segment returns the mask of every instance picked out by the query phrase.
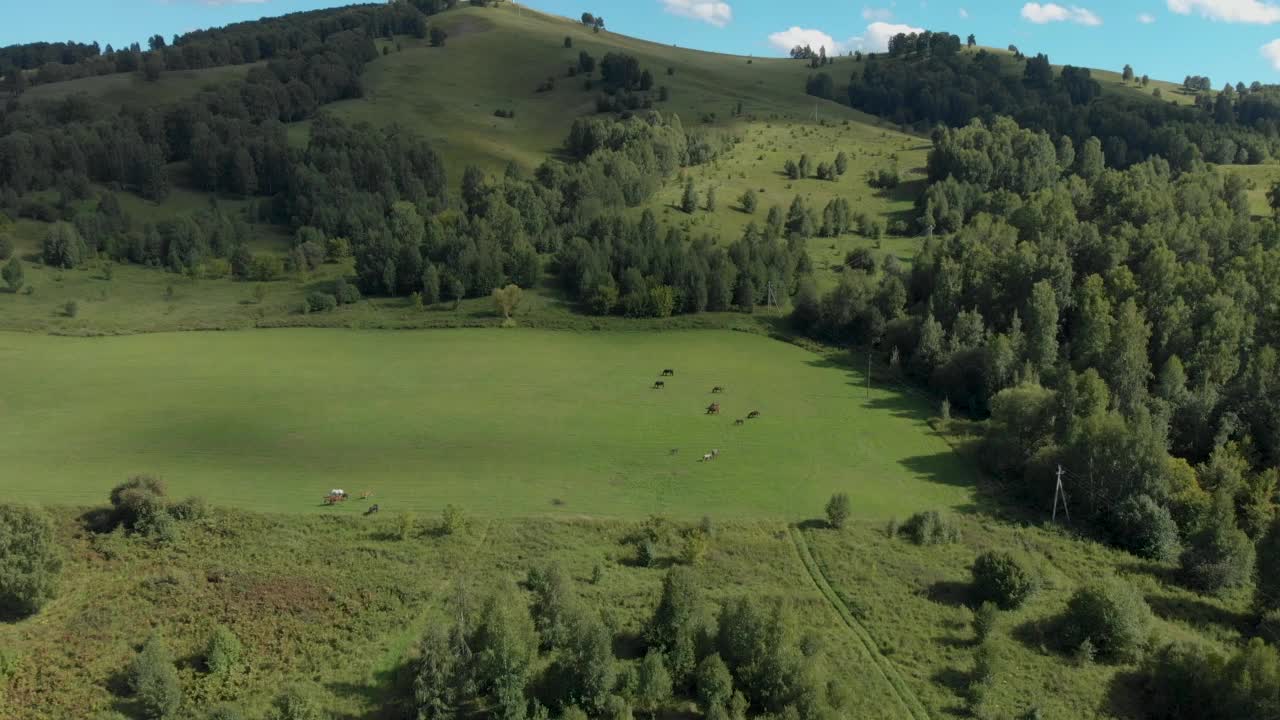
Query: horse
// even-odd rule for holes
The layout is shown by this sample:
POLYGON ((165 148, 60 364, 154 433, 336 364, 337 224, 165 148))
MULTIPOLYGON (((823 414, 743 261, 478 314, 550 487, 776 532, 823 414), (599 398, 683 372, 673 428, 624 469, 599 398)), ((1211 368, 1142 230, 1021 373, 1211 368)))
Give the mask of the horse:
POLYGON ((377 513, 379 510, 379 505, 375 503, 368 508, 364 514, 369 515, 377 513))
POLYGON ((721 452, 717 449, 712 449, 710 453, 713 459, 718 458, 721 452))
POLYGON ((674 376, 675 372, 674 369, 664 369, 661 374, 663 377, 670 376, 674 376))
POLYGON ((369 490, 361 491, 360 500, 366 500, 373 496, 373 491, 369 490))
POLYGON ((740 418, 735 420, 734 424, 736 425, 734 426, 739 426, 744 425, 745 421, 744 420, 740 418))
POLYGON ((755 419, 761 416, 759 411, 752 411, 748 414, 747 419, 755 419))
POLYGON ((660 381, 655 381, 653 385, 653 389, 664 389, 665 385, 664 381, 658 380, 660 381))
POLYGON ((671 448, 669 452, 669 454, 673 456, 678 454, 679 452, 679 448, 671 448))
POLYGON ((711 393, 715 394, 719 394, 723 392, 723 390, 724 390, 722 386, 714 386, 711 391, 711 393))
POLYGON ((708 407, 705 414, 712 414, 716 415, 720 414, 720 403, 711 403, 708 407))
POLYGON ((710 461, 715 457, 710 453, 704 453, 700 461, 703 462, 708 462, 710 461))

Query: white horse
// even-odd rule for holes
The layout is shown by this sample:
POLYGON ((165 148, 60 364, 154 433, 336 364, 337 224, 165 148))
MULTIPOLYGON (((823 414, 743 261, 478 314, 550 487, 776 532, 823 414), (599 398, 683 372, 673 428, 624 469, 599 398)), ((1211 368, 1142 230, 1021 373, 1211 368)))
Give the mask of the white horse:
POLYGON ((707 462, 712 460, 715 456, 710 453, 704 453, 701 459, 702 462, 707 462))
POLYGON ((710 453, 710 456, 714 459, 719 457, 720 453, 721 452, 717 449, 712 449, 710 453))

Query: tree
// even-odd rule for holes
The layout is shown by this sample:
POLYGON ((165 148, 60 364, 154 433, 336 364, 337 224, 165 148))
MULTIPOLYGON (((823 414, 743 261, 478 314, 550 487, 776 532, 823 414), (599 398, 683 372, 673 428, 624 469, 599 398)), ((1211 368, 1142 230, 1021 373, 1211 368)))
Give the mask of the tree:
POLYGON ((842 529, 845 525, 851 513, 851 504, 849 496, 844 492, 833 494, 827 504, 825 510, 829 527, 837 529, 842 529))
POLYGON ((1100 177, 1105 167, 1105 161, 1101 142, 1095 137, 1090 136, 1085 141, 1078 156, 1078 165, 1077 173, 1087 181, 1091 182, 1100 177))
POLYGON ((303 686, 295 685, 288 688, 276 697, 267 716, 267 720, 327 720, 330 716, 312 690, 303 686))
POLYGON ((1146 494, 1127 497, 1115 509, 1110 520, 1114 540, 1117 545, 1141 557, 1162 562, 1172 562, 1178 559, 1181 551, 1181 543, 1178 528, 1168 509, 1158 504, 1146 494))
POLYGON ((573 40, 571 36, 565 36, 563 40, 563 48, 568 49, 573 48, 573 40))
POLYGON ((652 717, 656 717, 657 711, 671 698, 673 689, 671 677, 666 668, 661 651, 651 649, 642 660, 638 669, 636 697, 638 707, 649 712, 652 717))
POLYGON ((52 524, 46 515, 32 508, 0 504, 0 617, 22 617, 36 613, 50 600, 56 596, 62 563, 56 544, 52 524))
POLYGON ((128 680, 143 716, 150 719, 159 720, 174 717, 183 698, 172 656, 160 635, 153 632, 129 666, 128 680))
POLYGON ((739 203, 743 211, 748 214, 754 214, 757 207, 757 197, 754 190, 748 189, 739 197, 739 203))
POLYGON ((972 570, 974 597, 979 602, 992 602, 1002 609, 1010 610, 1019 607, 1036 591, 1038 583, 1032 574, 1011 553, 1000 551, 985 551, 975 560, 972 570))
POLYGON ((699 647, 707 644, 705 638, 713 634, 713 622, 705 613, 704 603, 695 583, 693 571, 683 566, 673 566, 664 577, 661 598, 647 627, 645 638, 650 648, 663 652, 663 661, 678 685, 687 687, 695 671, 699 647))
POLYGON ((714 212, 716 208, 716 190, 714 186, 707 190, 707 191, 704 203, 704 207, 707 212, 714 212))
POLYGON ((697 208, 697 193, 692 178, 688 178, 686 182, 683 193, 680 206, 682 211, 688 214, 692 214, 697 208))
POLYGON ((1151 611, 1143 597, 1133 586, 1119 579, 1109 578, 1092 583, 1076 591, 1070 599, 1061 625, 1063 642, 1067 647, 1078 648, 1087 640, 1102 657, 1122 662, 1134 659, 1140 655, 1149 640, 1153 619, 1151 611))
POLYGON ((976 46, 976 38, 974 34, 969 34, 966 42, 968 47, 972 48, 976 46))
POLYGON ((465 525, 465 519, 462 510, 456 506, 448 503, 442 512, 442 520, 441 529, 444 535, 452 535, 462 531, 465 525))
POLYGON ((1122 80, 1125 82, 1129 82, 1133 80, 1135 76, 1133 68, 1128 64, 1126 64, 1123 69, 1122 76, 1122 80))
POLYGON ((1056 363, 1058 355, 1058 305, 1053 287, 1048 281, 1042 280, 1034 285, 1026 310, 1027 322, 1027 354, 1029 362, 1042 373, 1047 372, 1056 363))
POLYGON ((841 176, 846 173, 848 165, 848 156, 843 150, 837 153, 834 162, 834 168, 837 176, 841 176))
POLYGON ((164 57, 162 53, 153 51, 146 54, 143 61, 143 72, 146 80, 152 82, 158 81, 162 73, 165 69, 164 57))
POLYGON ((498 716, 504 720, 524 720, 526 709, 525 689, 529 679, 537 648, 536 633, 526 605, 517 600, 514 592, 492 595, 484 606, 472 642, 477 686, 482 692, 492 696, 499 706, 498 716))
POLYGON ((700 708, 707 714, 714 707, 726 708, 733 695, 733 678, 728 668, 718 652, 705 657, 698 666, 696 673, 696 695, 700 708))
POLYGON ((589 12, 583 12, 581 16, 581 21, 583 25, 590 26, 594 26, 595 22, 595 18, 593 14, 589 12))
POLYGON ((438 26, 432 25, 429 30, 429 42, 432 47, 443 47, 445 44, 448 36, 447 32, 438 26))
POLYGON ((1215 494, 1213 506, 1201 529, 1189 538, 1187 547, 1179 558, 1183 580, 1193 589, 1213 593, 1236 587, 1246 586, 1253 576, 1256 557, 1255 547, 1246 534, 1237 527, 1233 501, 1224 488, 1220 488, 1215 494))
POLYGON ((798 163, 797 169, 798 167, 799 178, 804 179, 808 177, 811 173, 811 160, 807 154, 802 154, 798 163))
POLYGON ((506 287, 493 290, 492 295, 496 308, 503 315, 504 319, 509 320, 520 303, 522 292, 520 287, 514 284, 508 284, 506 287))
POLYGON ((441 623, 430 624, 418 646, 418 653, 413 669, 413 706, 420 720, 443 720, 453 717, 453 711, 457 697, 455 680, 457 675, 456 657, 452 649, 448 629, 441 623))
POLYGON ((25 273, 23 265, 16 255, 9 259, 0 273, 11 292, 17 293, 23 286, 25 273))
POLYGON ((47 230, 42 249, 42 256, 45 264, 62 268, 74 268, 81 263, 88 251, 83 239, 74 225, 66 222, 56 222, 47 230))

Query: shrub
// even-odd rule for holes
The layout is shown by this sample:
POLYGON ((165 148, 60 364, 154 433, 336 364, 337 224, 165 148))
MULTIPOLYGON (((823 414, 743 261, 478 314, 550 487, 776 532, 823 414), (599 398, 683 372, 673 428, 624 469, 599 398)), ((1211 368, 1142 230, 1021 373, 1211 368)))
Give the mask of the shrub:
POLYGON ((192 496, 172 505, 169 509, 170 514, 177 520, 186 521, 200 520, 207 516, 209 511, 209 507, 207 502, 204 498, 197 496, 192 496))
POLYGON ((156 719, 173 717, 182 699, 182 694, 172 657, 162 638, 153 632, 130 665, 128 672, 128 681, 144 717, 156 719))
POLYGON ((1114 542, 1119 546, 1140 557, 1161 562, 1172 562, 1178 559, 1181 549, 1178 528, 1169 511, 1146 495, 1128 497, 1113 510, 1109 521, 1114 542))
POLYGON ((156 508, 144 512, 139 518, 134 527, 135 532, 161 544, 176 542, 180 535, 180 530, 177 522, 172 515, 163 508, 156 508))
POLYGON ((1033 575, 1009 553, 1001 551, 988 551, 983 553, 975 560, 972 570, 974 598, 984 604, 989 602, 1000 608, 1008 610, 1021 606, 1036 590, 1037 583, 1033 575))
POLYGON ((397 528, 396 535, 402 541, 407 540, 412 536, 415 524, 415 519, 413 514, 408 512, 401 512, 397 519, 397 528))
POLYGON ((1151 610, 1139 592, 1127 583, 1116 578, 1097 582, 1076 591, 1070 599, 1061 626, 1061 638, 1068 648, 1079 648, 1086 639, 1092 643, 1100 657, 1120 661, 1130 661, 1140 656, 1148 641, 1152 620, 1151 610))
POLYGON ((161 479, 148 475, 136 475, 112 489, 109 499, 113 509, 113 519, 116 524, 121 525, 132 530, 142 516, 156 513, 158 509, 163 509, 166 504, 167 487, 161 479))
POLYGON ((869 248, 856 248, 846 254, 844 262, 846 266, 854 270, 862 271, 870 274, 875 272, 876 266, 876 262, 873 254, 869 248))
POLYGON ((8 260, 13 254, 15 247, 14 241, 10 235, 6 233, 0 233, 0 260, 8 260))
POLYGON ((62 563, 55 541, 52 523, 43 513, 31 508, 12 505, 0 505, 0 615, 19 617, 35 614, 56 595, 62 563))
POLYGON ((267 716, 269 720, 324 720, 330 716, 323 708, 320 702, 311 690, 300 686, 295 686, 286 690, 276 698, 267 716))
POLYGON ((903 524, 900 530, 918 545, 933 545, 958 542, 960 538, 959 527, 936 511, 926 511, 914 515, 903 524))
POLYGON ((973 627, 976 639, 980 643, 986 640, 993 630, 998 619, 999 613, 998 607, 994 602, 988 601, 984 601, 974 613, 973 622, 973 627))
POLYGON ((334 295, 326 293, 316 292, 311 292, 306 297, 306 303, 307 307, 310 312, 320 312, 334 310, 338 305, 338 300, 334 295))
POLYGON ((828 525, 833 528, 840 529, 844 527, 851 513, 851 502, 847 493, 834 493, 829 500, 825 508, 828 525))
POLYGON ((204 716, 204 720, 246 720, 244 713, 237 706, 226 704, 222 704, 212 707, 204 716))
POLYGON ((681 557, 684 563, 690 565, 695 565, 701 562, 707 551, 709 544, 707 536, 699 531, 692 531, 686 535, 681 552, 681 557))
POLYGON ((658 556, 658 552, 655 544, 650 540, 646 539, 639 543, 637 550, 637 563, 644 567, 651 567, 656 561, 658 556))
POLYGON ((64 315, 70 318, 78 317, 79 307, 78 301, 71 300, 66 302, 63 309, 64 315))
POLYGON ((461 509, 449 503, 442 512, 442 522, 441 529, 443 534, 450 535, 461 532, 465 524, 465 519, 461 509))
POLYGON ((242 646, 239 640, 231 630, 225 626, 219 625, 210 636, 205 653, 205 662, 206 668, 210 673, 224 675, 230 673, 240 664, 242 655, 242 646))
POLYGON ((335 282, 334 287, 334 294, 339 304, 346 305, 355 303, 361 301, 361 294, 358 288, 343 277, 339 277, 335 282))

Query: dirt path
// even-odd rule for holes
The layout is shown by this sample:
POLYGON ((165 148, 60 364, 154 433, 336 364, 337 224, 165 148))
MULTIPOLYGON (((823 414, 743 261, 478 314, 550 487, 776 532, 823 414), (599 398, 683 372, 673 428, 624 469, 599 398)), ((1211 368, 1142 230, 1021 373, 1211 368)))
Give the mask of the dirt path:
POLYGON ((867 654, 872 660, 876 671, 888 683, 906 714, 914 720, 928 720, 929 714, 893 664, 883 655, 865 627, 853 616, 844 602, 830 585, 811 552, 799 528, 791 526, 789 532, 793 545, 812 582, 856 637, 867 654))

